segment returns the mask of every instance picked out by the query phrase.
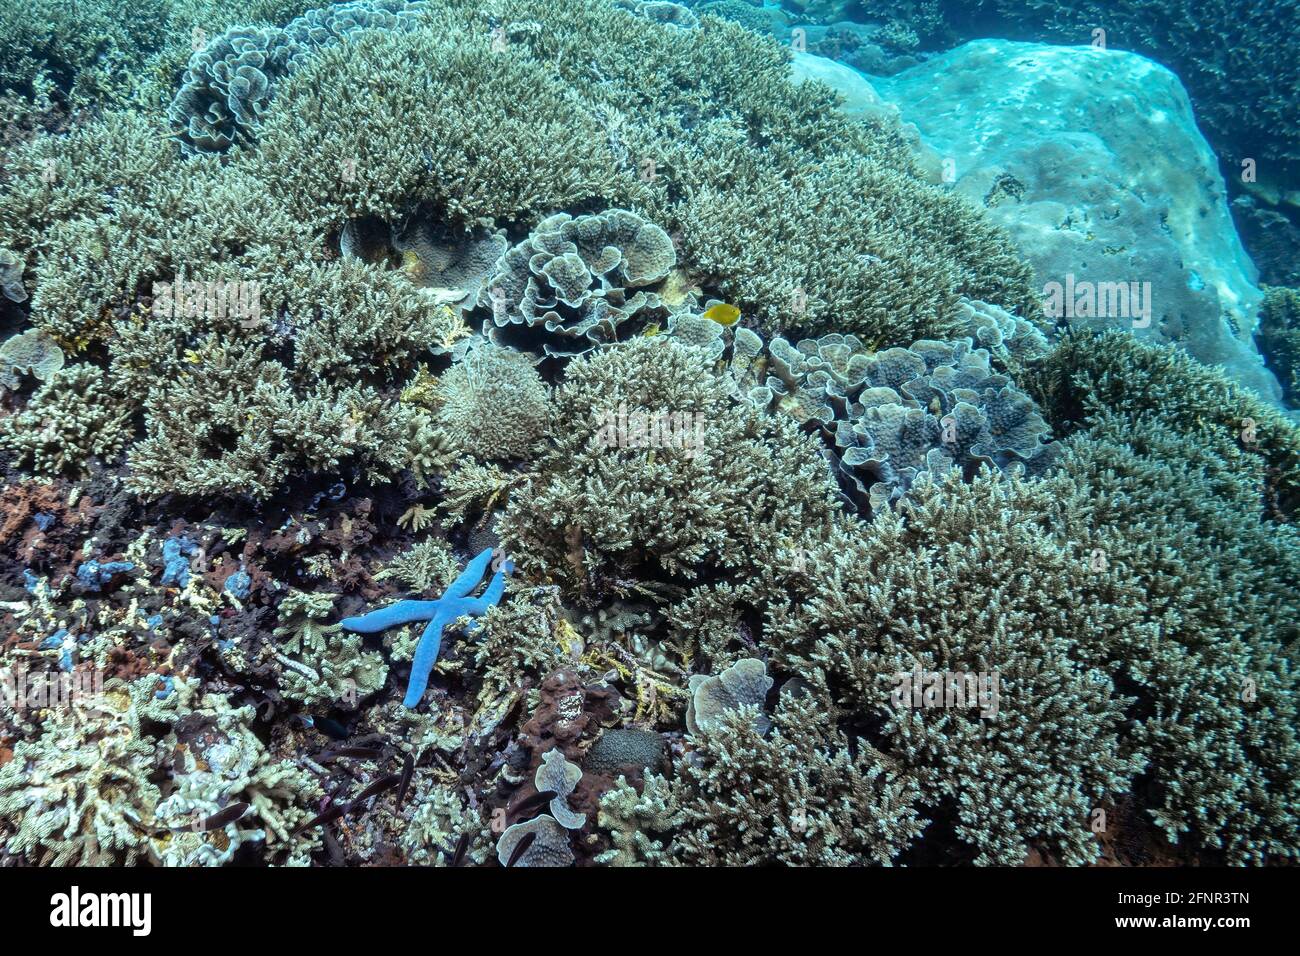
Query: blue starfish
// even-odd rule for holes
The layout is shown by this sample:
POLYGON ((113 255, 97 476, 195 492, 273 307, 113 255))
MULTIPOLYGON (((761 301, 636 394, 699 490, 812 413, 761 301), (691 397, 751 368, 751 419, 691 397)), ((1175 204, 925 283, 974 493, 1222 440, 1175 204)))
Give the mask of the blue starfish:
MULTIPOLYGON (((479 617, 499 601, 503 595, 506 575, 513 570, 512 562, 504 561, 480 598, 473 598, 469 596, 479 585, 492 559, 493 549, 488 548, 478 554, 452 583, 440 599, 433 601, 404 600, 361 616, 345 618, 341 623, 344 629, 365 634, 376 633, 395 626, 420 621, 429 621, 417 646, 404 703, 407 708, 416 708, 424 693, 431 671, 437 659, 445 626, 462 616, 479 617)), ((476 622, 466 629, 472 632, 476 622)))

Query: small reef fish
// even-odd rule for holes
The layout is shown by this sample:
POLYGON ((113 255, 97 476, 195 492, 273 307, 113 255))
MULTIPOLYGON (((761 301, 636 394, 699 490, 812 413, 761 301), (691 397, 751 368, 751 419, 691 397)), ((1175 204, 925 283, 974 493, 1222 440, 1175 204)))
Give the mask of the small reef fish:
POLYGON ((703 313, 704 317, 726 327, 733 325, 740 318, 741 312, 737 307, 726 303, 716 303, 703 313))

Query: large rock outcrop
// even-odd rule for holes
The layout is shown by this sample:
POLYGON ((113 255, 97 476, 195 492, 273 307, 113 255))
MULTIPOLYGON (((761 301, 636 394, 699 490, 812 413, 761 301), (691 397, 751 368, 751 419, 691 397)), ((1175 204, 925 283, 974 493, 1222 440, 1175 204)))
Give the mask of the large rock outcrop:
POLYGON ((937 158, 944 180, 1010 230, 1035 270, 1045 297, 1059 285, 1063 300, 1072 289, 1074 301, 1100 289, 1096 310, 1068 309, 1066 319, 1077 326, 1131 328, 1136 335, 1179 343, 1203 363, 1224 366, 1233 377, 1275 402, 1281 391, 1252 342, 1261 299, 1256 272, 1234 229, 1215 157, 1196 125, 1189 99, 1176 75, 1142 56, 1122 51, 980 39, 890 77, 867 77, 821 66, 808 56, 797 57, 796 74, 829 82, 847 97, 849 110, 868 116, 896 107, 903 121, 918 128, 932 166, 937 158), (1105 295, 1131 290, 1139 293, 1130 302, 1105 295))

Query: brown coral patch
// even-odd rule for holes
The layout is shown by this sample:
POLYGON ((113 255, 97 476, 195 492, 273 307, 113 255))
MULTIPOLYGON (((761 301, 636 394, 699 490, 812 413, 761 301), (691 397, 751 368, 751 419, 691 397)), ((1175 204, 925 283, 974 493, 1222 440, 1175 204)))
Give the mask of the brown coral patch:
POLYGON ((43 483, 29 480, 9 483, 0 492, 0 554, 8 553, 21 567, 41 567, 57 577, 68 572, 81 538, 99 510, 89 496, 81 496, 75 505, 69 506, 69 485, 62 481, 43 483), (33 520, 40 513, 51 517, 44 531, 33 520))

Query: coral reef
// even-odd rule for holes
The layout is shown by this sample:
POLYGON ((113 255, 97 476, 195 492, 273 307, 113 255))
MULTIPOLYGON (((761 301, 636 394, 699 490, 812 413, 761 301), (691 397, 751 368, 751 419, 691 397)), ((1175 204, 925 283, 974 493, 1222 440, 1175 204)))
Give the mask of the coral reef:
POLYGON ((1257 338, 1292 389, 1293 290, 1258 291, 1223 216, 1221 187, 1172 77, 1135 55, 990 42, 932 57, 952 37, 943 4, 466 0, 150 0, 130 10, 105 0, 80 23, 100 30, 93 45, 44 0, 29 14, 0 0, 0 197, 0 866, 725 866, 1282 864, 1300 861, 1300 743, 1294 653, 1300 642, 1300 427, 1213 347, 1257 338), (1126 262, 1158 279, 1173 318, 1147 331, 1042 321, 1034 270, 1051 261, 1126 262), (958 90, 980 56, 997 83, 958 90), (1156 157, 1140 169, 1115 157, 1137 144, 1156 157), (1110 95, 1079 99, 1109 63, 1110 95), (1062 154, 1098 159, 1081 179, 1062 154))

